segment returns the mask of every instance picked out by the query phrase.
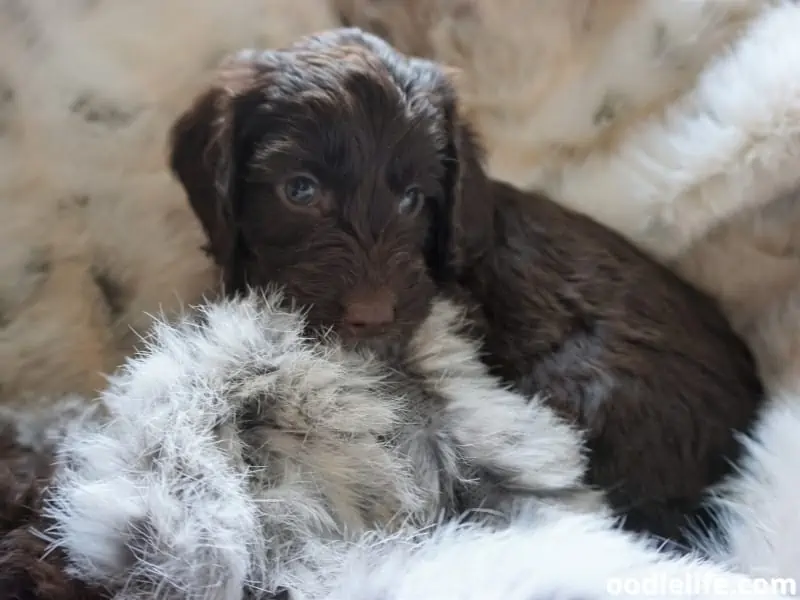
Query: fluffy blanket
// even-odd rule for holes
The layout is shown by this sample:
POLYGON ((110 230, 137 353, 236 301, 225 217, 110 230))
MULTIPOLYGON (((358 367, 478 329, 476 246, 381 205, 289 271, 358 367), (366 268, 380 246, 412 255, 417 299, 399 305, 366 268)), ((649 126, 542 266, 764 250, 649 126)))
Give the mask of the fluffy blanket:
POLYGON ((690 593, 704 599, 734 593, 773 597, 794 591, 788 577, 800 576, 793 538, 800 530, 800 516, 789 508, 794 478, 786 470, 785 458, 797 455, 800 411, 769 414, 751 443, 751 464, 720 493, 718 503, 724 510, 725 538, 698 543, 717 558, 717 564, 692 556, 677 558, 618 529, 604 513, 600 497, 579 485, 584 466, 579 435, 536 399, 514 395, 488 376, 471 342, 460 334, 461 312, 441 301, 416 336, 407 358, 391 366, 342 350, 332 341, 318 343, 302 338, 302 316, 278 309, 276 295, 206 306, 201 318, 157 326, 144 351, 113 378, 98 407, 87 414, 67 399, 60 421, 71 425, 55 433, 47 420, 11 418, 20 447, 56 448, 57 460, 36 532, 5 534, 0 557, 0 587, 25 597, 72 598, 85 596, 26 596, 22 591, 37 563, 42 549, 31 541, 43 537, 58 551, 58 573, 123 599, 228 599, 269 597, 285 589, 296 599, 418 598, 465 599, 563 597, 604 598, 622 594, 663 597, 690 593), (460 518, 464 509, 476 511, 467 521, 460 518), (761 520, 749 514, 758 505, 761 520), (789 436, 775 428, 789 425, 789 436))
POLYGON ((0 271, 0 403, 22 404, 71 392, 91 396, 105 385, 103 374, 114 370, 137 344, 137 331, 144 332, 158 313, 173 313, 211 293, 218 278, 201 248, 204 238, 179 186, 166 169, 167 129, 204 83, 222 56, 243 47, 283 45, 304 34, 337 24, 326 0, 135 0, 1 0, 0 5, 0 271))

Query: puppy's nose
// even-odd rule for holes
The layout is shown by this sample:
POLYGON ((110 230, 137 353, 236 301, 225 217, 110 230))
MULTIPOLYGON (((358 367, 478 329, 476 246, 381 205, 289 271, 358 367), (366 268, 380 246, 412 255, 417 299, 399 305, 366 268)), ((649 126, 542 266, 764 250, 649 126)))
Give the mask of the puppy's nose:
POLYGON ((363 290, 352 294, 346 301, 343 321, 354 333, 363 334, 374 332, 392 323, 395 316, 395 297, 388 289, 382 288, 375 290, 363 290))

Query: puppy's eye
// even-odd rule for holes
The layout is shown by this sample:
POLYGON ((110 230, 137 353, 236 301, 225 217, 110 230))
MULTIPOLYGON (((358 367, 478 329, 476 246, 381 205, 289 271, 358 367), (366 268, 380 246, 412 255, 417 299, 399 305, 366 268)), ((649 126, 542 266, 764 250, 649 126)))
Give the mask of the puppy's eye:
POLYGON ((318 181, 310 175, 304 174, 290 176, 282 184, 280 190, 281 194, 286 201, 292 204, 303 207, 309 207, 316 203, 320 195, 320 187, 318 181))
POLYGON ((405 191, 398 205, 398 213, 405 215, 415 215, 423 205, 425 200, 425 193, 417 186, 410 186, 405 191))

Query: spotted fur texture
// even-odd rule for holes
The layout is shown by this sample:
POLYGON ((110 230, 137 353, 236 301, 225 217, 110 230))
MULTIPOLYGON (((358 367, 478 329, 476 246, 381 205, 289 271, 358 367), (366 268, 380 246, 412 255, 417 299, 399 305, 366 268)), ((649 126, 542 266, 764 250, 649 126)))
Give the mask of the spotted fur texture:
POLYGON ((247 45, 280 46, 301 35, 333 24, 327 0, 239 0, 231 5, 214 0, 131 1, 123 0, 5 0, 0 3, 0 230, 0 403, 22 405, 43 397, 58 397, 70 392, 91 396, 106 384, 103 375, 119 365, 151 322, 151 314, 173 313, 211 293, 218 276, 201 250, 203 237, 178 185, 167 171, 165 152, 168 127, 223 55, 247 45))
POLYGON ((300 588, 320 569, 314 548, 327 540, 348 540, 368 530, 426 526, 469 509, 506 513, 527 502, 567 504, 580 511, 602 507, 597 495, 580 487, 584 466, 580 437, 534 398, 529 400, 507 391, 486 373, 471 342, 457 334, 463 317, 451 303, 441 301, 413 339, 407 362, 390 371, 369 357, 345 353, 334 342, 318 343, 302 338, 303 318, 279 308, 279 294, 213 305, 205 309, 203 323, 190 320, 176 326, 159 324, 144 353, 130 362, 102 396, 112 417, 109 423, 92 422, 70 434, 59 455, 60 466, 46 514, 55 524, 47 534, 69 558, 72 572, 82 580, 122 590, 125 598, 235 598, 245 589, 251 593, 300 588))

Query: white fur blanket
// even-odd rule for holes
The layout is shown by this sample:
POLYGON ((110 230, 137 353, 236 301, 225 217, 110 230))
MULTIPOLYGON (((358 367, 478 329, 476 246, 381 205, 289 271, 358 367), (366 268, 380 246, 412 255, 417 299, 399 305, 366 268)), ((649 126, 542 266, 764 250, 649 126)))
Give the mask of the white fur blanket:
POLYGON ((59 463, 46 510, 55 524, 45 535, 65 551, 74 576, 115 589, 120 599, 170 598, 233 600, 289 588, 294 599, 491 599, 649 597, 721 597, 729 593, 770 598, 794 591, 788 578, 800 576, 796 535, 800 530, 800 515, 792 509, 795 479, 784 460, 800 451, 800 411, 780 410, 767 415, 751 446, 751 464, 720 495, 731 543, 702 543, 718 559, 714 564, 695 557, 676 558, 615 528, 595 494, 577 484, 584 467, 579 436, 536 400, 508 392, 487 375, 471 344, 458 335, 460 311, 441 302, 415 339, 409 362, 392 371, 366 357, 347 354, 332 343, 318 344, 302 338, 302 317, 276 309, 274 298, 253 298, 208 306, 202 319, 157 327, 144 352, 129 362, 101 397, 107 411, 74 421, 60 444, 59 463), (492 511, 462 523, 451 507, 456 496, 471 498, 492 511), (508 502, 520 490, 524 501, 508 502))

